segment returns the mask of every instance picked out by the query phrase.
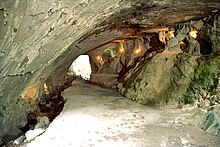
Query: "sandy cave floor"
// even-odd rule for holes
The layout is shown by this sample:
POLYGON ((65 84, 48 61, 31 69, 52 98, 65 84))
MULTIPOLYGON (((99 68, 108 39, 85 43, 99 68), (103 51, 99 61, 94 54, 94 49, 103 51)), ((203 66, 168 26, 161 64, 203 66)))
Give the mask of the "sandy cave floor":
POLYGON ((64 147, 68 146, 75 147, 207 147, 216 147, 220 146, 220 138, 208 134, 195 126, 187 125, 185 119, 195 113, 195 110, 156 107, 144 106, 135 102, 133 102, 121 96, 116 92, 112 90, 106 89, 86 83, 85 82, 77 80, 73 82, 73 86, 65 90, 62 94, 65 99, 67 99, 64 109, 61 113, 50 125, 43 134, 39 136, 29 143, 22 146, 31 147, 44 147, 48 146, 55 147, 64 147))

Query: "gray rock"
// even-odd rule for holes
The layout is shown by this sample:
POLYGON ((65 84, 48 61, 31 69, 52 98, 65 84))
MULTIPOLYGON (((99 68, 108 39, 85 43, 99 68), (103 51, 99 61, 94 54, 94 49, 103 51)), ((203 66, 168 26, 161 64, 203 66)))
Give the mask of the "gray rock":
POLYGON ((153 103, 165 105, 168 103, 174 104, 174 102, 178 103, 180 99, 187 90, 191 82, 191 78, 193 77, 195 70, 198 65, 196 59, 199 57, 194 56, 190 56, 186 54, 179 55, 179 59, 176 58, 176 52, 167 51, 156 55, 149 61, 145 61, 142 66, 141 64, 135 71, 130 71, 131 73, 128 72, 127 76, 124 78, 125 82, 123 85, 119 84, 118 88, 120 92, 128 98, 139 102, 145 104, 153 102, 153 103))
POLYGON ((220 34, 219 36, 220 28, 220 15, 216 15, 218 16, 215 16, 214 25, 214 27, 210 28, 208 32, 209 35, 212 43, 212 46, 213 52, 219 52, 220 50, 220 34))
POLYGON ((194 115, 189 118, 188 117, 188 122, 193 125, 195 125, 201 128, 204 126, 204 122, 205 122, 207 115, 207 111, 203 109, 201 109, 194 114, 194 115))
POLYGON ((50 122, 48 117, 44 116, 42 117, 37 117, 37 123, 34 129, 45 128, 47 128, 49 126, 50 122))
POLYGON ((211 134, 218 136, 220 136, 220 108, 215 108, 214 110, 209 112, 204 123, 204 127, 203 125, 202 129, 211 134))
POLYGON ((189 122, 194 125, 196 125, 201 128, 208 133, 212 134, 213 135, 220 136, 220 107, 219 105, 214 107, 213 107, 208 110, 207 112, 203 110, 203 111, 201 110, 199 111, 189 119, 189 122))
POLYGON ((176 37, 180 43, 180 41, 181 41, 188 36, 189 31, 189 27, 185 26, 178 32, 176 33, 178 33, 176 37))
POLYGON ((179 44, 176 45, 169 50, 174 51, 178 54, 183 53, 182 49, 181 49, 179 44))
POLYGON ((170 85, 170 80, 171 74, 170 72, 174 65, 176 60, 175 56, 170 55, 168 54, 162 53, 156 55, 148 62, 143 63, 144 65, 140 66, 143 68, 139 68, 129 77, 131 78, 124 78, 128 80, 125 81, 126 85, 124 85, 125 91, 123 94, 124 95, 128 98, 131 99, 135 99, 135 100, 144 104, 151 102, 159 102, 161 101, 161 97, 159 96, 163 90, 168 86, 166 85, 170 85))
POLYGON ((106 87, 115 89, 117 84, 117 79, 118 75, 116 74, 92 74, 90 78, 90 82, 94 84, 101 85, 106 87))
POLYGON ((189 40, 189 45, 188 50, 190 51, 187 51, 191 54, 198 55, 200 55, 200 44, 196 41, 198 40, 193 39, 195 38, 189 37, 188 42, 189 40))
POLYGON ((197 20, 199 21, 193 21, 191 22, 191 26, 197 29, 197 30, 201 30, 201 28, 202 28, 204 24, 202 20, 197 20))
POLYGON ((179 44, 179 42, 177 38, 175 37, 171 38, 167 43, 166 49, 167 48, 172 50, 172 48, 179 44))

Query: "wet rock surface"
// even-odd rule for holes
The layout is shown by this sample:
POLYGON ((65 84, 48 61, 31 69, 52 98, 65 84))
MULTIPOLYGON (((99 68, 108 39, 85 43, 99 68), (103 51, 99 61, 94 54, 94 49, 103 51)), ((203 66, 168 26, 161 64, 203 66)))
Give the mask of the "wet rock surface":
POLYGON ((28 143, 24 143, 20 146, 32 147, 43 146, 52 146, 56 147, 61 146, 72 146, 77 147, 84 146, 82 147, 90 146, 99 147, 103 146, 128 147, 158 146, 162 147, 191 146, 196 147, 203 146, 216 147, 219 145, 220 141, 219 137, 213 136, 206 133, 201 129, 197 127, 189 125, 186 118, 192 116, 198 109, 187 108, 181 109, 145 106, 131 101, 121 96, 113 90, 105 89, 77 80, 73 82, 73 86, 65 90, 61 95, 68 99, 62 112, 51 124, 43 134, 28 143))

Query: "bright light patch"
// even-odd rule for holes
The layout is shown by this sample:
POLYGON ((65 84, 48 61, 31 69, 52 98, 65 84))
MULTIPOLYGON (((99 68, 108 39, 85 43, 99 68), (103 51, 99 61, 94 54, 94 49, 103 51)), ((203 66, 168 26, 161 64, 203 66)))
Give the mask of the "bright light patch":
POLYGON ((186 44, 184 42, 180 41, 179 44, 181 46, 186 46, 186 44))
POLYGON ((137 55, 141 53, 141 48, 140 50, 139 48, 135 50, 134 53, 137 55))
POLYGON ((45 82, 44 85, 44 90, 47 96, 48 94, 49 96, 49 89, 47 85, 46 84, 45 82))
POLYGON ((182 50, 187 48, 187 45, 182 41, 180 42, 179 43, 180 47, 182 50))
POLYGON ((96 56, 96 61, 99 62, 103 61, 102 60, 102 57, 99 55, 96 56))
POLYGON ((141 53, 143 49, 144 49, 142 40, 138 38, 138 39, 135 40, 135 50, 132 52, 136 55, 142 54, 141 53))
POLYGON ((190 36, 194 38, 197 38, 197 35, 198 31, 194 29, 195 30, 193 30, 190 32, 190 36))
POLYGON ((120 42, 119 53, 123 53, 125 50, 123 44, 123 42, 120 42))
POLYGON ((72 64, 70 68, 70 71, 73 71, 77 76, 81 76, 83 79, 88 80, 90 79, 91 72, 91 68, 90 64, 89 57, 88 55, 82 55, 78 57, 72 64))
POLYGON ((169 39, 174 37, 174 31, 169 31, 168 33, 169 39))

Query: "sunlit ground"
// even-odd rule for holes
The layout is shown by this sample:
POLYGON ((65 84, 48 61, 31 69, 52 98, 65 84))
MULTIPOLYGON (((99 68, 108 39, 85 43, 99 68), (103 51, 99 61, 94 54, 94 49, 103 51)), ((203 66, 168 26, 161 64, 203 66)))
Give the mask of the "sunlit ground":
POLYGON ((144 106, 135 102, 133 102, 121 96, 114 91, 87 84, 84 82, 77 80, 73 82, 73 86, 65 90, 62 94, 67 100, 64 109, 61 113, 51 124, 44 134, 38 137, 26 146, 31 147, 192 147, 207 146, 214 147, 220 144, 219 138, 208 134, 195 126, 185 125, 185 118, 193 114, 190 110, 171 109, 165 108, 144 106))
POLYGON ((91 68, 89 60, 89 56, 87 55, 80 55, 72 64, 70 68, 70 71, 73 71, 77 76, 81 76, 83 79, 88 80, 90 79, 91 72, 91 68))

